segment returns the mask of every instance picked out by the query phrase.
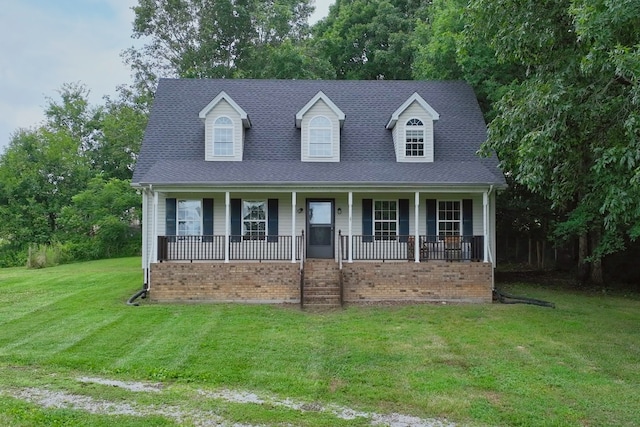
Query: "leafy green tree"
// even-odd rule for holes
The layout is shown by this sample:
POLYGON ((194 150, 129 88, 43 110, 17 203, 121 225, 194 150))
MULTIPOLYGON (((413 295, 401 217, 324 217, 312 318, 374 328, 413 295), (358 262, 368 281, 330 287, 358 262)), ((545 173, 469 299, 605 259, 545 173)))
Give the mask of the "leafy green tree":
POLYGON ((135 5, 134 37, 147 37, 150 41, 141 49, 129 49, 124 55, 136 73, 136 78, 154 82, 159 76, 201 77, 233 77, 236 72, 259 68, 252 65, 265 46, 275 47, 286 41, 296 43, 308 36, 308 18, 312 10, 308 0, 141 0, 135 5))
POLYGON ((513 61, 507 62, 498 60, 493 49, 487 45, 487 41, 477 34, 470 35, 465 29, 469 20, 468 0, 434 0, 428 11, 428 19, 417 22, 411 44, 415 51, 412 69, 413 79, 466 80, 474 89, 488 123, 495 116, 492 106, 508 89, 526 76, 526 69, 513 61))
POLYGON ((72 196, 84 189, 90 175, 90 168, 86 158, 80 155, 80 142, 65 130, 52 131, 45 128, 34 130, 21 130, 15 133, 8 147, 0 159, 0 216, 4 219, 0 224, 0 237, 12 242, 20 244, 51 242, 58 228, 58 217, 62 208, 70 203, 72 196))
POLYGON ((105 179, 101 176, 96 176, 89 181, 87 189, 73 196, 72 203, 62 209, 60 221, 61 225, 60 229, 63 240, 72 244, 75 259, 109 257, 135 254, 139 252, 140 244, 140 235, 139 226, 141 219, 141 198, 130 185, 130 180, 123 180, 116 178, 105 179))
POLYGON ((245 68, 234 73, 234 78, 263 78, 286 79, 335 79, 335 72, 330 63, 319 55, 312 44, 301 42, 297 43, 287 40, 278 45, 265 45, 252 51, 251 60, 247 62, 245 68))
POLYGON ((636 1, 611 2, 606 0, 548 0, 541 4, 514 0, 471 0, 470 5, 470 30, 488 41, 500 61, 517 63, 527 69, 526 80, 506 93, 497 104, 497 115, 489 127, 489 138, 484 148, 496 150, 505 170, 512 173, 516 181, 549 199, 555 207, 567 213, 567 220, 558 229, 558 236, 578 236, 581 273, 584 280, 589 273, 593 282, 602 283, 601 258, 623 248, 625 235, 635 239, 640 233, 640 119, 640 54, 640 15, 636 1))
POLYGON ((131 179, 134 167, 144 134, 148 117, 145 103, 141 104, 127 102, 121 99, 115 101, 108 99, 103 109, 99 129, 96 129, 92 136, 90 147, 87 151, 87 155, 96 174, 100 174, 106 178, 117 178, 122 180, 131 179))
POLYGON ((328 59, 334 68, 338 79, 410 79, 412 75, 413 49, 411 45, 412 34, 417 21, 425 18, 430 1, 424 0, 338 0, 331 8, 328 16, 313 27, 314 40, 322 56, 328 59))
POLYGON ((51 98, 47 98, 48 104, 45 110, 45 114, 46 120, 45 127, 53 132, 62 131, 66 132, 71 137, 81 141, 81 149, 88 149, 92 144, 91 140, 96 130, 100 128, 100 124, 102 116, 102 109, 99 107, 91 107, 88 100, 90 92, 86 86, 80 83, 65 83, 58 92, 61 101, 51 98))

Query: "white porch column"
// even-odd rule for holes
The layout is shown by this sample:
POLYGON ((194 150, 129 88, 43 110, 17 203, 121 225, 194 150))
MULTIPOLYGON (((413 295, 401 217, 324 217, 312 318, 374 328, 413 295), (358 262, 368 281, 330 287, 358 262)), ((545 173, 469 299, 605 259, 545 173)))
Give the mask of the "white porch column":
POLYGON ((142 239, 142 266, 145 275, 143 280, 146 280, 146 273, 148 269, 150 264, 149 257, 149 250, 148 246, 149 232, 150 228, 148 223, 149 213, 149 209, 150 209, 148 201, 149 194, 149 190, 143 187, 142 192, 142 209, 143 215, 141 227, 142 239))
POLYGON ((158 249, 157 245, 158 237, 158 224, 159 220, 157 216, 158 214, 158 201, 159 197, 158 192, 154 191, 153 194, 153 211, 152 215, 153 221, 152 252, 152 257, 153 261, 158 261, 158 249))
POLYGON ((224 262, 229 264, 230 252, 230 197, 230 193, 227 191, 225 194, 225 258, 224 262))
POLYGON ((348 262, 351 263, 353 262, 353 227, 352 223, 353 217, 353 192, 350 191, 348 194, 348 262))
POLYGON ((296 210, 297 198, 297 194, 294 190, 292 193, 291 216, 291 221, 292 225, 291 232, 292 237, 291 254, 291 262, 296 263, 297 242, 296 235, 296 210))
POLYGON ((420 194, 417 190, 415 193, 414 210, 414 250, 415 262, 418 263, 420 262, 420 254, 421 250, 419 228, 419 218, 420 194))
POLYGON ((489 194, 487 190, 483 194, 483 225, 484 247, 484 263, 489 262, 489 252, 488 254, 489 248, 489 194))

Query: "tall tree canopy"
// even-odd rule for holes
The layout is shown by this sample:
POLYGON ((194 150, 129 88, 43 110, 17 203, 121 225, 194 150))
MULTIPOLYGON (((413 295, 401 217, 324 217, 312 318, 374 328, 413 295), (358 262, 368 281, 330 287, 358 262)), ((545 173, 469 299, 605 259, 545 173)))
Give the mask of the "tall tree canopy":
MULTIPOLYGON (((85 86, 78 84, 64 84, 59 93, 59 99, 49 99, 45 111, 45 121, 41 126, 31 129, 22 129, 15 132, 6 150, 0 158, 0 256, 5 253, 2 249, 7 246, 20 252, 29 244, 48 244, 54 241, 70 242, 70 233, 78 233, 86 248, 98 248, 95 244, 97 238, 104 243, 108 230, 128 230, 133 220, 131 216, 125 216, 114 212, 108 227, 104 222, 91 224, 87 227, 98 226, 101 231, 91 236, 78 227, 68 227, 69 208, 79 216, 80 208, 84 209, 83 215, 90 221, 103 215, 98 213, 101 208, 96 204, 82 204, 76 196, 85 192, 93 177, 97 177, 102 186, 95 185, 94 193, 118 187, 120 197, 131 213, 139 212, 140 199, 128 185, 146 122, 145 107, 123 97, 117 100, 107 100, 105 106, 92 107, 88 101, 89 92, 85 86)), ((119 253, 112 238, 111 243, 94 253, 98 256, 119 253)), ((1 258, 0 265, 8 265, 1 258)), ((122 239, 122 245, 128 244, 122 239)), ((82 251, 87 257, 88 251, 82 251)))
POLYGON ((414 57, 412 68, 412 77, 418 79, 464 80, 473 86, 487 121, 491 121, 494 116, 493 105, 511 86, 516 84, 526 76, 526 68, 513 61, 499 61, 494 51, 479 34, 469 34, 465 29, 470 19, 468 5, 468 0, 434 0, 428 9, 428 19, 417 22, 412 42, 414 57))
MULTIPOLYGON (((286 42, 297 45, 308 36, 308 18, 312 10, 309 0, 140 0, 135 8, 134 37, 146 37, 150 40, 141 50, 131 49, 126 53, 127 59, 140 79, 152 80, 160 76, 200 77, 234 77, 240 71, 244 77, 253 77, 252 72, 263 72, 261 59, 270 52, 286 42)), ((292 74, 280 77, 297 78, 297 69, 291 68, 292 74)), ((295 52, 300 56, 304 52, 295 52)))
POLYGON ((411 44, 412 37, 416 22, 426 17, 429 0, 336 0, 327 17, 314 26, 313 33, 315 43, 321 55, 327 59, 334 68, 338 79, 410 79, 412 72, 413 50, 411 44))
MULTIPOLYGON (((599 258, 623 247, 625 235, 635 239, 640 233, 640 36, 640 3, 634 0, 547 0, 542 3, 514 0, 471 0, 470 31, 489 41, 500 61, 517 63, 527 68, 527 78, 503 96, 497 105, 497 115, 489 127, 489 138, 484 148, 496 150, 506 172, 512 173, 515 180, 533 191, 543 195, 568 214, 568 220, 557 229, 564 236, 580 236, 580 254, 583 261, 591 261, 591 278, 597 282, 602 280, 599 258)), ((584 263, 583 273, 588 274, 588 264, 584 263)))

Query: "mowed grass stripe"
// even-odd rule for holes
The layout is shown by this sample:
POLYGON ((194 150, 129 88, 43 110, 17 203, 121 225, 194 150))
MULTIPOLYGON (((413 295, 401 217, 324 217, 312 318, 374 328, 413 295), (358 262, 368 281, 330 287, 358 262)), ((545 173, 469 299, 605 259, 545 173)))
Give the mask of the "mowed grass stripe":
MULTIPOLYGON (((278 306, 226 304, 197 305, 155 304, 143 300, 140 307, 127 307, 124 302, 142 283, 138 259, 124 259, 57 267, 44 272, 23 270, 10 273, 14 298, 3 293, 4 303, 34 307, 55 300, 51 307, 10 323, 12 330, 0 329, 0 340, 21 358, 3 356, 0 366, 18 368, 25 384, 33 380, 32 368, 36 366, 48 375, 101 376, 131 381, 149 380, 165 382, 168 393, 147 398, 190 402, 194 390, 244 390, 307 402, 335 403, 364 411, 404 413, 425 418, 442 416, 465 425, 622 425, 640 425, 640 405, 638 400, 640 356, 637 326, 640 322, 640 302, 637 297, 626 298, 570 292, 533 285, 514 284, 504 290, 556 302, 558 310, 522 305, 422 305, 399 307, 352 307, 327 313, 311 313, 278 306), (18 282, 21 274, 25 289, 37 286, 38 292, 21 291, 18 282), (34 331, 29 338, 19 332, 34 331)), ((233 412, 231 419, 251 424, 287 422, 298 426, 296 415, 285 409, 252 410, 240 404, 228 404, 220 410, 233 412)), ((302 425, 328 425, 328 421, 303 416, 302 425)), ((0 389, 9 385, 0 374, 0 389)))
MULTIPOLYGON (((131 337, 135 341, 135 345, 125 354, 121 354, 112 364, 112 368, 118 371, 127 370, 134 371, 139 370, 144 366, 148 366, 148 359, 154 356, 157 350, 157 343, 166 338, 166 334, 172 334, 175 326, 175 315, 170 307, 154 306, 131 307, 130 311, 131 315, 135 315, 138 323, 136 327, 131 332, 131 337)), ((214 319, 217 316, 212 316, 209 320, 210 324, 205 326, 205 330, 211 327, 215 324, 214 319)), ((189 336, 194 332, 190 329, 187 334, 189 336)))
POLYGON ((42 356, 63 351, 80 341, 85 339, 95 333, 106 325, 114 322, 123 314, 110 314, 102 313, 91 318, 87 318, 86 313, 79 313, 62 318, 53 319, 35 331, 21 336, 10 343, 0 348, 1 354, 8 354, 25 356, 30 355, 35 358, 42 356))
MULTIPOLYGON (((138 357, 130 359, 130 365, 133 370, 147 370, 147 375, 155 379, 180 378, 184 372, 190 372, 193 357, 199 353, 199 349, 209 332, 216 327, 220 314, 209 306, 192 306, 163 307, 165 306, 148 307, 154 309, 155 313, 148 313, 152 316, 154 325, 160 320, 165 327, 157 327, 158 334, 154 332, 154 340, 145 341, 148 345, 139 345, 138 338, 144 339, 145 331, 145 319, 140 319, 141 323, 133 336, 137 343, 131 351, 138 357)), ((117 360, 114 366, 120 366, 122 360, 117 360)), ((146 306, 139 312, 146 311, 146 306)))
POLYGON ((76 304, 80 293, 85 292, 89 294, 96 289, 78 286, 68 286, 60 285, 51 292, 52 287, 50 283, 40 281, 36 281, 25 291, 25 284, 6 287, 4 284, 0 284, 0 290, 3 296, 3 300, 0 304, 0 326, 10 328, 12 322, 19 321, 27 316, 30 320, 39 313, 45 313, 55 308, 61 303, 68 299, 76 304))

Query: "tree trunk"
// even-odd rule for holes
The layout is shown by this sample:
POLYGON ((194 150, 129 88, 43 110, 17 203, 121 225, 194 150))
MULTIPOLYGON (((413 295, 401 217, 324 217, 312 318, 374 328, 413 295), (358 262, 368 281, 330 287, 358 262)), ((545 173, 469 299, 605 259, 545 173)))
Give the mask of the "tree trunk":
POLYGON ((533 264, 532 256, 533 256, 532 240, 531 237, 529 237, 528 242, 528 262, 529 266, 532 266, 533 264))
MULTIPOLYGON (((591 264, 591 274, 590 278, 592 283, 599 285, 601 285, 604 283, 603 278, 602 264, 602 260, 600 256, 594 258, 591 264)), ((595 227, 590 234, 591 240, 591 244, 592 252, 597 248, 600 242, 601 236, 601 231, 599 227, 595 227)))
POLYGON ((588 234, 585 232, 579 236, 578 241, 578 265, 577 278, 581 284, 586 283, 589 277, 589 265, 586 261, 589 253, 588 242, 588 234))
POLYGON ((545 268, 545 263, 546 245, 546 240, 543 240, 542 243, 542 255, 540 267, 544 270, 545 268))

